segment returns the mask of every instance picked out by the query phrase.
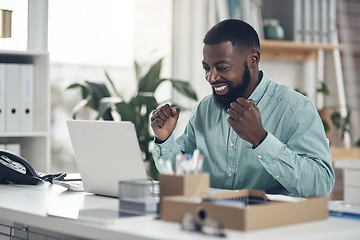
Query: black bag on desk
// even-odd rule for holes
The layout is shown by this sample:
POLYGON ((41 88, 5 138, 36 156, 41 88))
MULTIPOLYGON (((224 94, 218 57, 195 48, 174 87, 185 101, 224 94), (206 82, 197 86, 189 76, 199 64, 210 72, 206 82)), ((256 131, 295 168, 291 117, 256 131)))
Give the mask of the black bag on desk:
POLYGON ((67 174, 63 173, 52 175, 51 174, 47 175, 42 175, 36 172, 25 159, 20 156, 8 151, 4 150, 0 150, 0 183, 15 183, 20 184, 35 185, 45 180, 46 181, 52 182, 53 179, 57 179, 59 180, 63 179, 67 174))

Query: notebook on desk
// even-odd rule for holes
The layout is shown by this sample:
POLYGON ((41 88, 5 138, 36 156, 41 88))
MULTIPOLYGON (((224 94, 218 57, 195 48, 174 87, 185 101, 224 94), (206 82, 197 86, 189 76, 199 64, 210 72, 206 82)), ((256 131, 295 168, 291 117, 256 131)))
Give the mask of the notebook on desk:
POLYGON ((67 125, 75 156, 75 161, 80 172, 85 191, 107 196, 118 197, 118 193, 119 181, 142 179, 146 179, 147 177, 144 162, 143 162, 134 124, 130 122, 122 121, 121 122, 109 121, 77 120, 68 120, 67 125))

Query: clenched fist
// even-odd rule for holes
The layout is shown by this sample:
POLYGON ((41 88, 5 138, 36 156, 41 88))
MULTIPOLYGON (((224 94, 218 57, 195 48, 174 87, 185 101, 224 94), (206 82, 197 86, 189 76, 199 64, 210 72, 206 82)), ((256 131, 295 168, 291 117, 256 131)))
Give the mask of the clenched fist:
POLYGON ((151 121, 151 126, 156 137, 156 142, 160 143, 165 141, 172 133, 176 126, 179 117, 180 109, 176 107, 171 107, 168 103, 157 108, 153 113, 150 119, 151 121))

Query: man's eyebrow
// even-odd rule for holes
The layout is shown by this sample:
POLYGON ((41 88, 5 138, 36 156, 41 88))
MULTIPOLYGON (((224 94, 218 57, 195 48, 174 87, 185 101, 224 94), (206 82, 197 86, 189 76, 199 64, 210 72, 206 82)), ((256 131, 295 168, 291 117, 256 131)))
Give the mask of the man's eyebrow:
MULTIPOLYGON (((230 61, 225 60, 221 60, 219 61, 214 63, 214 65, 225 64, 223 63, 227 63, 230 61)), ((202 64, 208 65, 206 62, 202 61, 202 64)))

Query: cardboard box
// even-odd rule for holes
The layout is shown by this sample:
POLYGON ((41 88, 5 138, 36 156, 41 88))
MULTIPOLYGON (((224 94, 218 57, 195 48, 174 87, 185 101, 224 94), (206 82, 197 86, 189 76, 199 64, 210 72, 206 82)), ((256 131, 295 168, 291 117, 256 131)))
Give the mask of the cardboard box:
POLYGON ((177 196, 179 195, 189 197, 195 196, 199 196, 205 194, 209 192, 210 181, 210 177, 209 173, 198 173, 200 174, 178 175, 169 175, 161 174, 159 175, 160 197, 160 203, 159 210, 160 216, 162 211, 162 199, 167 196, 177 196))
POLYGON ((232 191, 203 195, 196 197, 175 196, 163 198, 162 207, 162 219, 168 221, 181 222, 182 218, 185 213, 197 214, 200 210, 205 211, 208 216, 222 222, 223 226, 226 228, 245 231, 272 227, 319 220, 328 218, 328 197, 316 197, 295 201, 273 201, 267 202, 266 196, 263 191, 251 190, 240 190, 238 191, 232 191), (242 197, 245 196, 252 196, 257 198, 262 197, 265 203, 251 205, 244 207, 236 207, 229 205, 220 205, 205 201, 203 199, 220 199, 242 197))
POLYGON ((167 196, 181 195, 186 196, 198 196, 207 193, 209 190, 210 182, 210 178, 209 173, 198 173, 200 174, 188 175, 165 175, 161 174, 159 175, 160 191, 160 197, 167 196))

